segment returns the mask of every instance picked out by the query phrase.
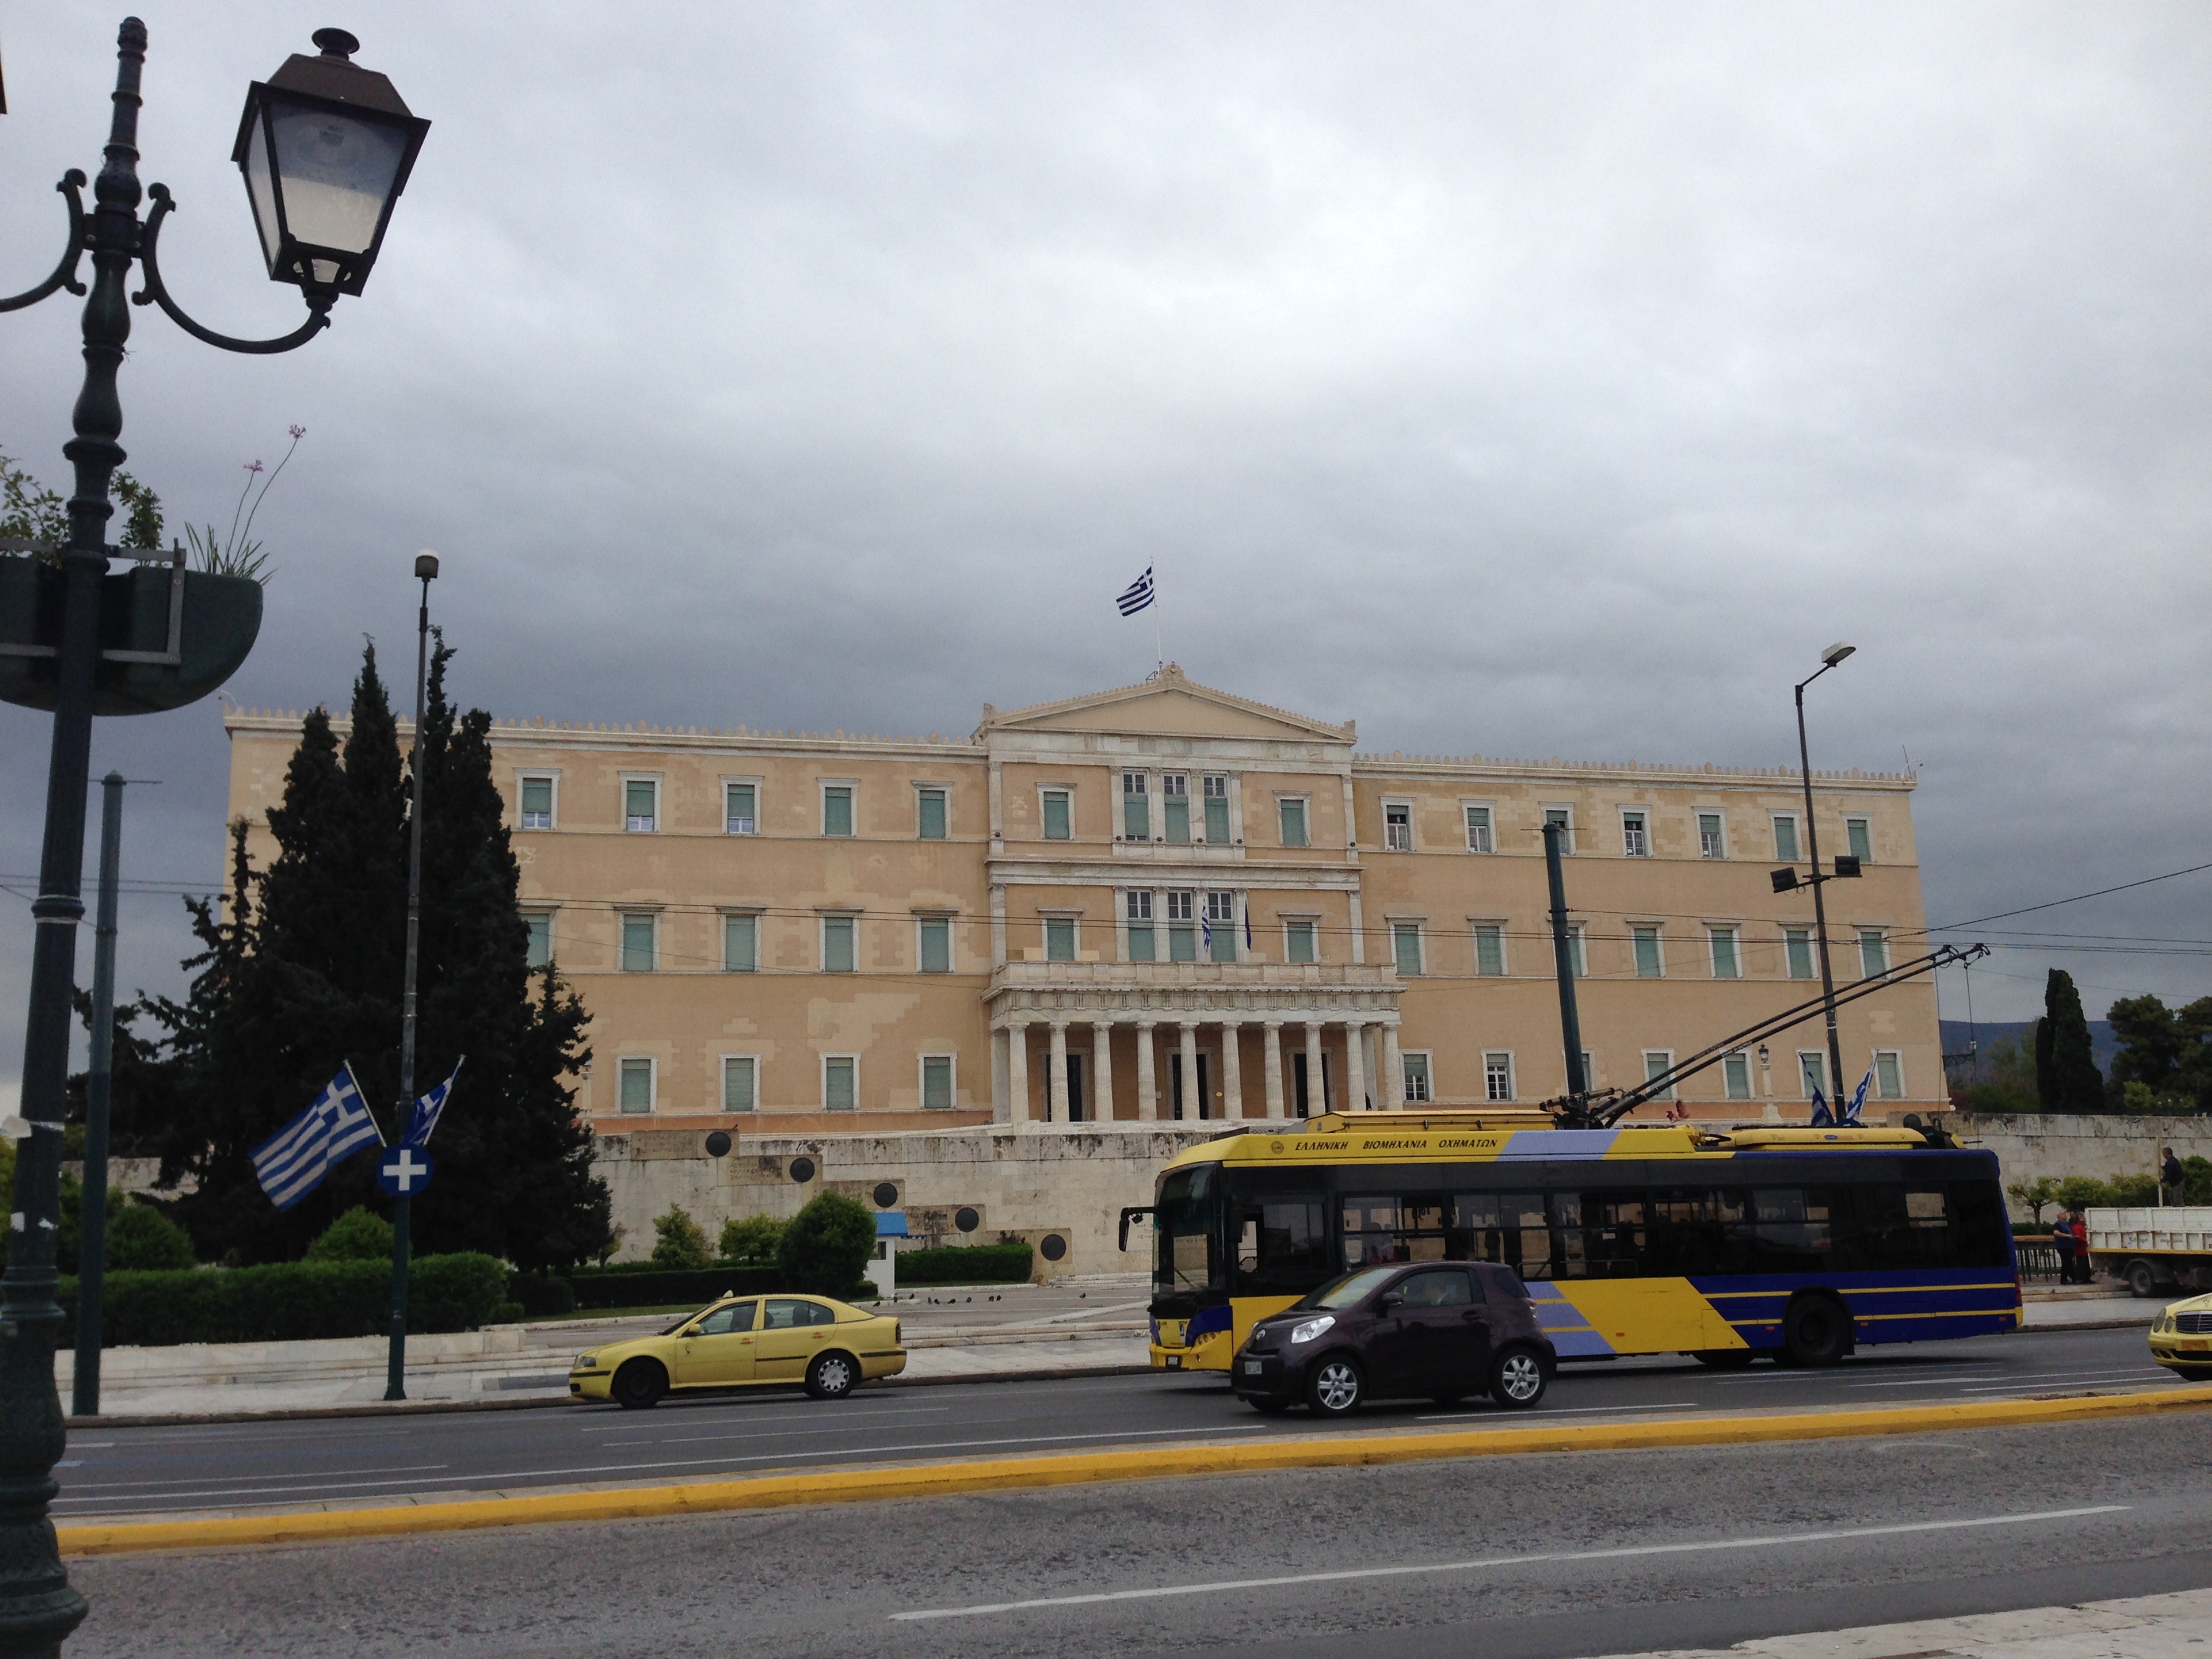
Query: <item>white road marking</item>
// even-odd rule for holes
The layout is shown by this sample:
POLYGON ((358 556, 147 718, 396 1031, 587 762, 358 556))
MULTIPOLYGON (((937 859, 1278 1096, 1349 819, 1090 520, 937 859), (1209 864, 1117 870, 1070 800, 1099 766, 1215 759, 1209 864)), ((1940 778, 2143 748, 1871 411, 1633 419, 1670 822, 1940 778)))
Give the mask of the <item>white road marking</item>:
MULTIPOLYGON (((945 1413, 951 1409, 948 1407, 918 1407, 868 1411, 841 1411, 835 1413, 836 1422, 844 1422, 864 1417, 874 1418, 945 1413)), ((830 1413, 820 1410, 770 1415, 720 1418, 708 1420, 746 1423, 822 1420, 830 1413)), ((584 1434, 601 1434, 635 1431, 640 1426, 635 1420, 603 1427, 583 1427, 578 1431, 584 1434)))
MULTIPOLYGON (((70 1483, 70 1490, 82 1492, 106 1489, 141 1490, 150 1487, 189 1485, 208 1480, 204 1474, 188 1477, 153 1480, 139 1480, 70 1483)), ((427 1465, 399 1466, 388 1472, 396 1474, 447 1469, 451 1465, 439 1463, 427 1465)), ((309 1480, 324 1472, 318 1471, 293 1475, 273 1474, 244 1477, 262 1480, 309 1480)), ((333 1474, 370 1474, 376 1472, 370 1470, 325 1472, 333 1474)))
POLYGON ((2111 1504, 2039 1512, 1686 1543, 1626 1547, 1589 1551, 1553 1552, 1413 1565, 1395 1565, 1067 1595, 952 1607, 903 1611, 889 1615, 892 1621, 918 1621, 1030 1610, 1332 1583, 1361 1580, 1501 1569, 1544 1564, 1620 1559, 1723 1551, 1792 1547, 1880 1537, 2068 1520, 2126 1510, 2132 1506, 2111 1504))

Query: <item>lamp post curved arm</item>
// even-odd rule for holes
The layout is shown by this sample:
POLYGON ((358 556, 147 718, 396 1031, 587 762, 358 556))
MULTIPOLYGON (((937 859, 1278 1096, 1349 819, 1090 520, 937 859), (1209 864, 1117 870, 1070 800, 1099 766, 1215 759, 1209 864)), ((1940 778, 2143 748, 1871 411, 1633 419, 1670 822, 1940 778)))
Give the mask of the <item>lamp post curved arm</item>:
POLYGON ((156 182, 148 190, 154 204, 141 231, 138 255, 144 286, 131 297, 133 305, 157 304, 173 322, 196 338, 232 352, 266 355, 286 352, 305 343, 330 324, 329 312, 337 297, 335 293, 309 298, 309 319, 290 334, 262 340, 243 340, 208 329, 185 313, 169 294, 158 268, 157 247, 161 225, 176 204, 167 185, 156 182))
POLYGON ((74 295, 82 295, 87 290, 75 273, 87 246, 86 216, 79 193, 89 181, 81 170, 70 168, 55 187, 64 196, 70 219, 66 252, 51 276, 35 288, 0 301, 0 313, 25 308, 38 302, 64 288, 74 295))

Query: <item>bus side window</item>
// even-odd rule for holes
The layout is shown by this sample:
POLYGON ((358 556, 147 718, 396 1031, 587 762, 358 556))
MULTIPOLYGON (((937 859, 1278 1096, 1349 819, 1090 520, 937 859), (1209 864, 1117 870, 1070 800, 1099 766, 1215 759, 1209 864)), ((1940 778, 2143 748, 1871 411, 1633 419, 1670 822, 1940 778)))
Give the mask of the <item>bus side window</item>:
POLYGON ((1954 1264, 1960 1267, 2006 1270, 2009 1265, 2006 1214, 1998 1188, 1992 1180, 1949 1182, 1953 1222, 1952 1237, 1954 1264))
POLYGON ((1703 1277, 1717 1273, 1723 1251, 1718 1218, 1719 1194, 1707 1188, 1662 1188, 1653 1193, 1648 1269, 1653 1275, 1703 1277))

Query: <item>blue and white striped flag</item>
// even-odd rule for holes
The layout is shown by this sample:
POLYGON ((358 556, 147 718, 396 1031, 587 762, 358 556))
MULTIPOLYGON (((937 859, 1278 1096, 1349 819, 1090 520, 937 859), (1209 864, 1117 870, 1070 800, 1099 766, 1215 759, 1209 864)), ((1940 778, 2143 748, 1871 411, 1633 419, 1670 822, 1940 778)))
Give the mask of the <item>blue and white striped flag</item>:
POLYGON ((367 1109, 348 1064, 305 1110, 251 1153, 259 1182, 279 1210, 289 1210, 321 1185, 331 1166, 363 1146, 383 1145, 382 1134, 367 1109))
POLYGON ((1854 1091, 1848 1103, 1844 1109, 1838 1120, 1841 1126, 1861 1126, 1861 1113, 1873 1079, 1873 1071, 1871 1066, 1854 1091))
POLYGON ((1117 598, 1116 603, 1121 614, 1125 617, 1133 615, 1152 605, 1155 600, 1153 570, 1149 565, 1145 572, 1117 598))
POLYGON ((414 1102, 409 1122, 400 1144, 406 1146, 422 1147, 427 1145, 465 1058, 462 1056, 448 1079, 414 1102))
POLYGON ((1818 1084, 1813 1085, 1811 1092, 1812 1109, 1810 1124, 1814 1127, 1835 1127, 1836 1119, 1818 1084))

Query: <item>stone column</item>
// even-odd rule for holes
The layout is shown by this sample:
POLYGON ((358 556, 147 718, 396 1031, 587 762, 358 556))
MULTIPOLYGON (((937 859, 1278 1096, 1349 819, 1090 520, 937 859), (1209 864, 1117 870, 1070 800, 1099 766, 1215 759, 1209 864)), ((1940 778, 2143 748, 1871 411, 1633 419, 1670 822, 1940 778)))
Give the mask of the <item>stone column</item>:
POLYGON ((1063 1125, 1069 1121, 1069 1097, 1067 1085, 1067 1022, 1062 1018, 1050 1021, 1046 1115, 1048 1121, 1063 1125))
POLYGON ((1374 1107, 1377 1109, 1388 1109, 1390 1103, 1388 1090, 1388 1080, 1382 1070, 1378 1026, 1369 1024, 1363 1028, 1361 1038, 1361 1060, 1374 1107))
POLYGON ((1241 1026, 1238 1022, 1225 1020, 1222 1022, 1223 1079, 1225 1117, 1234 1121, 1244 1117, 1241 1071, 1241 1026))
POLYGON ((1309 1019, 1304 1025, 1308 1086, 1308 1111, 1310 1116, 1317 1116, 1326 1109, 1325 1060, 1322 1047, 1322 1027, 1317 1019, 1309 1019))
POLYGON ((1180 1022, 1181 1041, 1179 1060, 1185 1121, 1195 1121, 1204 1117, 1204 1103, 1198 1093, 1196 1038, 1196 1022, 1180 1022))
POLYGON ((1280 1120, 1286 1115, 1285 1097, 1281 1048, 1282 1021, 1279 1020, 1263 1021, 1263 1064, 1266 1114, 1269 1119, 1280 1120))
POLYGON ((1154 1121, 1159 1116, 1155 1072, 1156 1028, 1154 1021, 1138 1021, 1136 1027, 1137 1042, 1138 1115, 1140 1121, 1154 1121))
POLYGON ((1366 1081, 1363 1052, 1365 1022, 1352 1019, 1345 1024, 1346 1066, 1345 1110, 1358 1111, 1364 1109, 1366 1103, 1366 1081))
POLYGON ((1402 1110, 1406 1104, 1404 1070, 1399 1041, 1399 1025, 1392 1021, 1382 1027, 1382 1103, 1386 1109, 1402 1110))
POLYGON ((1114 1028, 1109 1022, 1099 1021, 1092 1024, 1092 1088, 1093 1107, 1090 1116, 1093 1121, 1111 1121, 1114 1116, 1111 1044, 1114 1028))
POLYGON ((1028 1074, 1027 1020, 1018 1016, 1010 1019, 1007 1025, 1008 1054, 1009 1121, 1018 1126, 1026 1124, 1030 1119, 1030 1103, 1028 1074))

